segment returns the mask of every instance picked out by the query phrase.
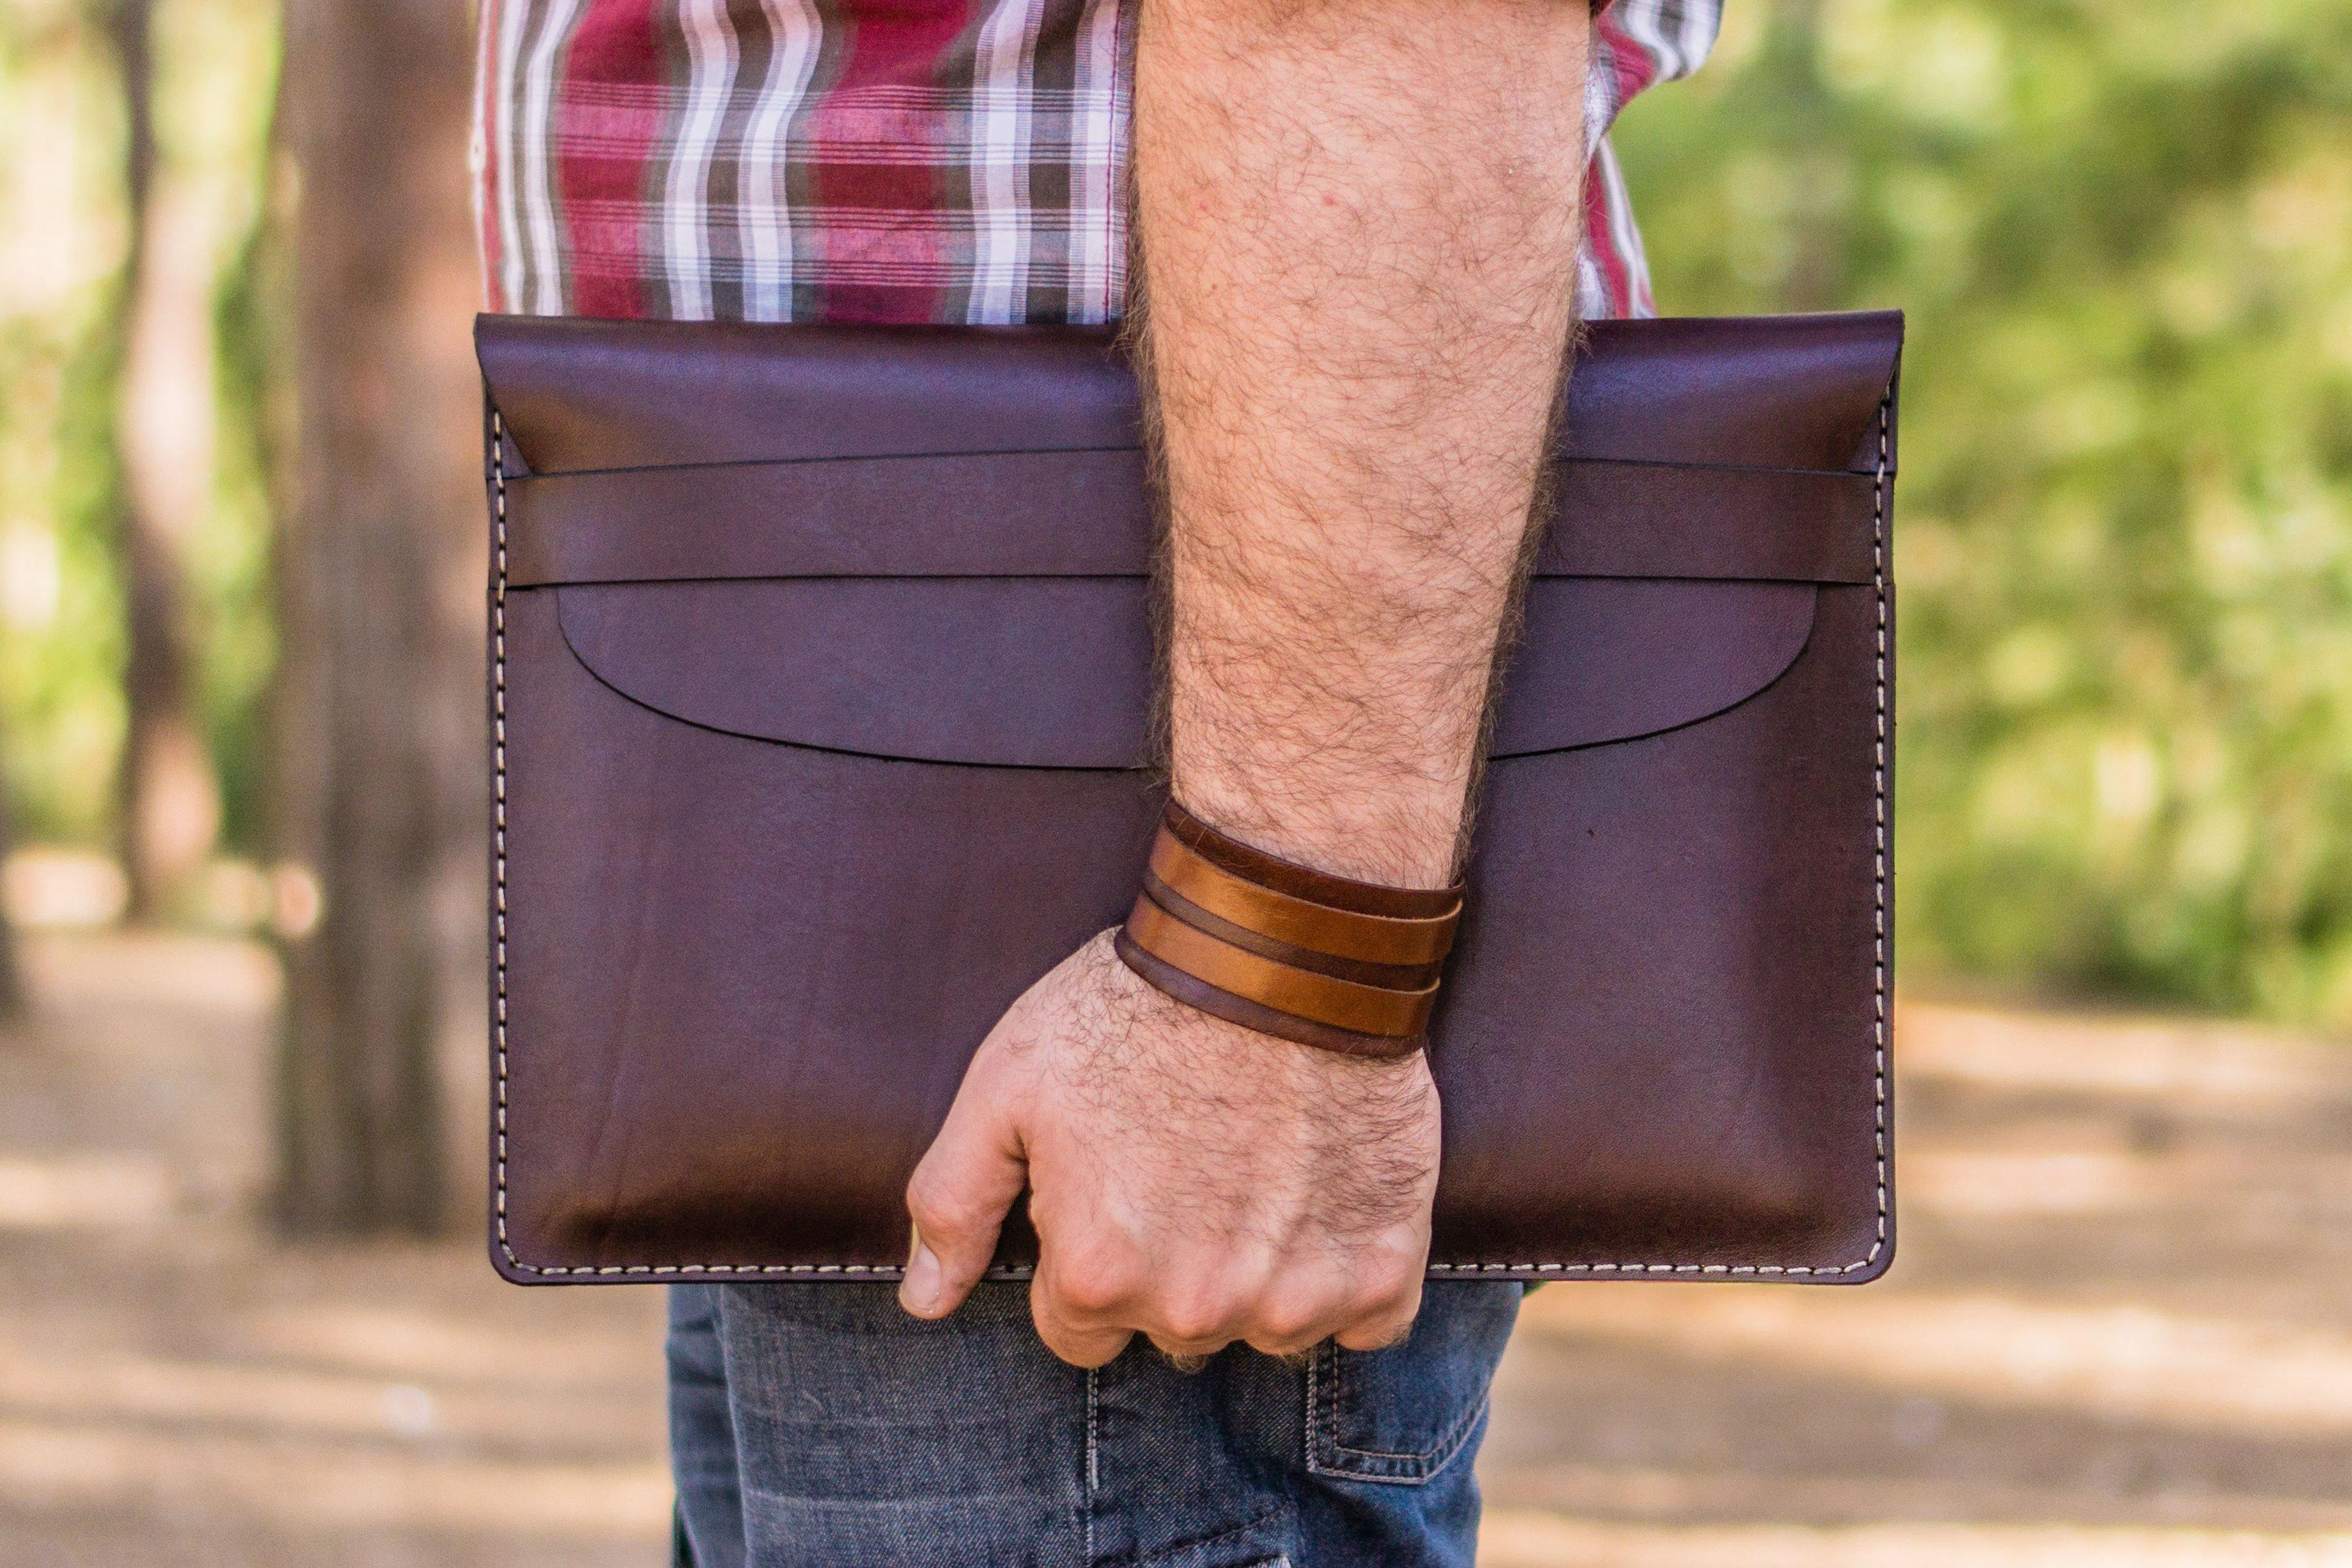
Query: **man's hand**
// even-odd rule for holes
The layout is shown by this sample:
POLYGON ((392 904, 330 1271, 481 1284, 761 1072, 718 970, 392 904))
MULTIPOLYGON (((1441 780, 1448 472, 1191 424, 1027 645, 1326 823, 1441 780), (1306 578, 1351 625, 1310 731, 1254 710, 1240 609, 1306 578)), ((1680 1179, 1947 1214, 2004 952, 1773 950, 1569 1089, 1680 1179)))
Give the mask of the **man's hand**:
POLYGON ((1262 1036, 1183 1007, 1131 974, 1099 936, 1062 964, 1018 1000, 981 1048, 940 1135, 916 1172, 908 1194, 919 1241, 900 1299, 915 1315, 934 1319, 954 1310, 989 1264, 1005 1211, 1026 1185, 1043 1255, 1031 1291, 1034 1322, 1046 1345, 1065 1361, 1089 1367, 1111 1361, 1138 1332, 1176 1357, 1205 1356, 1237 1340, 1280 1355, 1336 1337, 1349 1348, 1374 1349, 1403 1335, 1418 1309, 1439 1151, 1439 1103, 1423 1057, 1366 1062, 1262 1036))
MULTIPOLYGON (((1135 203, 1148 306, 1140 346, 1159 421, 1170 520, 1170 761, 1174 797, 1211 826, 1264 852, 1342 876, 1400 886, 1442 888, 1454 878, 1484 702, 1519 564, 1572 318, 1590 20, 1587 0, 1142 0, 1137 45, 1135 203)), ((1423 1061, 1371 1065, 1252 1033, 1188 1010, 1135 977, 1097 940, 1027 993, 986 1041, 909 1196, 923 1238, 904 1297, 921 1314, 950 1311, 985 1265, 999 1219, 1027 1180, 1043 1252, 1034 1294, 1038 1329, 1066 1359, 1099 1364, 1139 1331, 1181 1354, 1203 1354, 1236 1338, 1282 1352, 1334 1333, 1358 1346, 1401 1333, 1416 1307, 1439 1148, 1436 1096, 1423 1061)))

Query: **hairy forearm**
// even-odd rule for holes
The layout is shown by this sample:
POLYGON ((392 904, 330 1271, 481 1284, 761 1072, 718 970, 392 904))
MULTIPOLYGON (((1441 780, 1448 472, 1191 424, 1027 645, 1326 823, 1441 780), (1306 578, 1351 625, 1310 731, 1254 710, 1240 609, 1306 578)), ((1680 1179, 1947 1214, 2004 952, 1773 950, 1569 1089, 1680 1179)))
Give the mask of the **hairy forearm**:
MULTIPOLYGON (((1156 394, 1171 514, 1173 785, 1179 800, 1244 841, 1349 877, 1435 886, 1449 881, 1493 655, 1517 570, 1570 319, 1588 13, 1583 0, 1144 0, 1137 77, 1137 210, 1144 257, 1146 371, 1156 394)), ((1139 1332, 1177 1354, 1205 1355, 1235 1340, 1286 1354, 1329 1338, 1358 1351, 1392 1343, 1414 1319, 1428 1248, 1442 1131, 1434 1080, 1421 1052, 1369 1061, 1254 1031, 1162 993, 1119 962, 1104 933, 1030 988, 983 1042, 908 1195, 917 1230, 903 1299, 927 1317, 950 1312, 987 1266, 1006 1209, 1024 1190, 1040 1243, 1032 1312, 1044 1342, 1075 1364, 1105 1364, 1139 1332)))
POLYGON ((1236 837, 1339 873, 1402 884, 1442 885, 1452 874, 1485 695, 1526 531, 1571 317, 1589 20, 1582 0, 1147 0, 1139 33, 1135 129, 1148 361, 1156 400, 1171 517, 1171 758, 1177 798, 1236 837))

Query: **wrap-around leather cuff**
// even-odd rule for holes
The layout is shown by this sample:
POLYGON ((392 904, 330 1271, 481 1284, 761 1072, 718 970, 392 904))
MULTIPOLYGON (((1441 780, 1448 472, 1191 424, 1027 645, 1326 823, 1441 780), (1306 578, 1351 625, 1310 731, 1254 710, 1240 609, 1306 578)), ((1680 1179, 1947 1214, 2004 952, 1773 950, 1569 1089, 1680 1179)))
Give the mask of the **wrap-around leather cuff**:
POLYGON ((1443 966, 1458 922, 1463 889, 1402 889, 1340 878, 1265 854, 1218 832, 1171 800, 1155 840, 1141 891, 1114 946, 1128 967, 1157 988, 1198 1009, 1262 1033, 1349 1055, 1386 1058, 1406 1056, 1423 1045, 1443 966))

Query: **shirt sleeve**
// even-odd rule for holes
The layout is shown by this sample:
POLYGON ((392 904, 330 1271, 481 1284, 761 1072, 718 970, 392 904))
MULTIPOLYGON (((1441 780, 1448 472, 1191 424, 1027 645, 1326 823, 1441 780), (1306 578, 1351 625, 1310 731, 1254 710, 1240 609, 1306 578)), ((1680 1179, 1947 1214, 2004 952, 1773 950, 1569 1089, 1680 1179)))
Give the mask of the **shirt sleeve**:
POLYGON ((1606 133, 1623 106, 1638 94, 1659 82, 1686 77, 1702 66, 1712 48, 1720 26, 1722 0, 1603 0, 1596 9, 1596 45, 1589 129, 1595 141, 1606 133))
POLYGON ((1587 319, 1654 316, 1655 310, 1642 240, 1608 133, 1627 101, 1657 83, 1687 76, 1703 65, 1715 42, 1720 24, 1722 0, 1601 0, 1596 9, 1594 60, 1587 89, 1586 121, 1593 154, 1586 183, 1584 239, 1578 282, 1580 311, 1587 319))

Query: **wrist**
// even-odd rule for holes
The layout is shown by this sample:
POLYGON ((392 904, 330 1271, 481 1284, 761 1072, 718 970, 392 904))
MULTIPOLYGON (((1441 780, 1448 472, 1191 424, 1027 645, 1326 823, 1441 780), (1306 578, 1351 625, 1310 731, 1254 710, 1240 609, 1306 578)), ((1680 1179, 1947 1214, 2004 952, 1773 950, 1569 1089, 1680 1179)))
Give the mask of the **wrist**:
POLYGON ((1300 766, 1251 769, 1185 766, 1181 747, 1171 768, 1171 792, 1196 818, 1219 832, 1273 856, 1318 872, 1377 885, 1425 890, 1444 889, 1454 882, 1468 788, 1467 771, 1438 781, 1413 777, 1367 779, 1360 768, 1348 774, 1300 766), (1264 782, 1272 777, 1285 780, 1276 788, 1264 782))
MULTIPOLYGON (((1269 854, 1339 876, 1388 886, 1438 889, 1453 882, 1482 711, 1491 674, 1491 633, 1479 658, 1460 660, 1443 671, 1338 674, 1350 669, 1349 652, 1291 628, 1272 640, 1288 644, 1294 656, 1244 671, 1237 662, 1206 656, 1232 640, 1212 636, 1195 615, 1191 636, 1175 638, 1170 680, 1170 763, 1172 794, 1208 826, 1269 854), (1387 698, 1373 704, 1321 700, 1334 685, 1385 688, 1387 698)), ((1371 627, 1349 627, 1359 643, 1376 637, 1371 627)), ((1410 619, 1402 606, 1390 620, 1410 619)))
POLYGON ((1193 1008, 1150 983, 1117 956, 1115 926, 1088 943, 1087 952, 1132 1050, 1123 1056, 1123 1071, 1180 1071, 1187 1080, 1228 1079, 1262 1087, 1269 1082, 1269 1052, 1280 1058, 1286 1072, 1302 1070, 1319 1074, 1340 1073, 1351 1082, 1365 1074, 1370 1082, 1391 1076, 1425 1077, 1425 1060, 1420 1051, 1396 1057, 1362 1057, 1326 1051, 1272 1037, 1193 1008))

